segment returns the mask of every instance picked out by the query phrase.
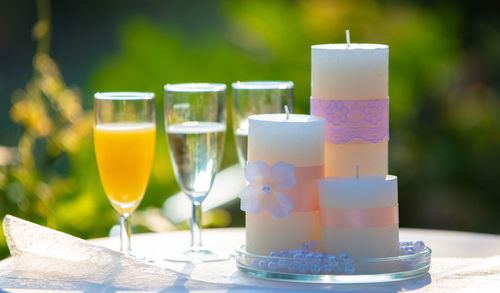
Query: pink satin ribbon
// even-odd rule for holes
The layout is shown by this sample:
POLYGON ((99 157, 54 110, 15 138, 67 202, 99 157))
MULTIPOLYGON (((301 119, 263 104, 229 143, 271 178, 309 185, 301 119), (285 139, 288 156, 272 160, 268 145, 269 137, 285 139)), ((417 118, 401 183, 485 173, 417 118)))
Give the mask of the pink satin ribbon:
POLYGON ((388 207, 368 209, 349 209, 345 210, 335 209, 328 209, 320 208, 320 224, 322 227, 333 228, 369 228, 395 225, 399 223, 398 205, 388 207))
POLYGON ((297 167, 294 168, 294 175, 296 182, 294 186, 288 190, 282 191, 291 199, 293 206, 292 211, 296 212, 313 211, 319 209, 318 194, 318 179, 325 177, 324 176, 324 165, 317 165, 319 166, 297 167))

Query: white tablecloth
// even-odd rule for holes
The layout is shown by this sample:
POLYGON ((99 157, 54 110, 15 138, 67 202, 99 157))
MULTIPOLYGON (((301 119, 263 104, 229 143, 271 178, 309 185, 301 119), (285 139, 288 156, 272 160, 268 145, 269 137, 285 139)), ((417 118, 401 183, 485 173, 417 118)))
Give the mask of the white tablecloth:
MULTIPOLYGON (((413 229, 401 229, 400 240, 422 240, 433 250, 430 274, 421 278, 399 282, 359 285, 339 285, 307 284, 262 280, 246 276, 237 270, 234 259, 221 262, 201 264, 196 265, 170 262, 161 262, 160 266, 172 269, 180 274, 187 275, 188 279, 182 278, 167 287, 152 291, 147 286, 143 288, 131 287, 115 287, 111 285, 91 282, 41 278, 36 275, 18 275, 13 269, 10 257, 0 262, 0 289, 9 292, 78 292, 113 292, 132 290, 143 292, 192 292, 205 291, 228 292, 280 292, 323 290, 349 292, 395 292, 409 290, 419 292, 500 292, 500 236, 485 234, 445 231, 413 229)), ((145 234, 133 235, 132 242, 133 249, 137 254, 153 258, 165 256, 188 246, 190 240, 188 230, 157 234, 145 234)), ((230 253, 244 242, 244 230, 239 228, 204 230, 203 235, 205 245, 230 253)), ((92 242, 116 250, 120 242, 115 238, 93 239, 92 242)))

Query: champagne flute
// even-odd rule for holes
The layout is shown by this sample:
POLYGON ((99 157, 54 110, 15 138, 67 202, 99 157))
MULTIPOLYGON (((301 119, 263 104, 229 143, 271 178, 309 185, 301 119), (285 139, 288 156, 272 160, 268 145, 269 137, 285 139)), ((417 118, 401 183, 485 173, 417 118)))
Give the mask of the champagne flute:
POLYGON ((144 194, 149 178, 153 161, 156 135, 154 97, 154 93, 126 92, 112 92, 110 93, 96 93, 94 97, 95 122, 94 133, 94 139, 96 158, 100 177, 106 194, 112 205, 120 214, 120 251, 132 256, 130 239, 131 235, 130 215, 140 203, 144 194))
POLYGON ((241 82, 240 81, 232 83, 233 103, 233 126, 240 165, 244 168, 246 166, 247 158, 248 116, 256 114, 260 114, 279 113, 284 111, 284 106, 287 105, 290 113, 293 113, 293 90, 294 84, 290 81, 255 81, 241 82))
POLYGON ((202 202, 210 191, 223 154, 224 140, 226 128, 225 113, 225 98, 226 88, 225 84, 205 83, 186 83, 182 84, 166 84, 165 89, 165 121, 170 153, 176 179, 181 189, 192 201, 192 216, 190 221, 191 239, 191 245, 190 249, 178 255, 166 258, 169 260, 195 263, 222 260, 227 259, 227 256, 217 254, 207 249, 202 246, 201 229, 202 202))

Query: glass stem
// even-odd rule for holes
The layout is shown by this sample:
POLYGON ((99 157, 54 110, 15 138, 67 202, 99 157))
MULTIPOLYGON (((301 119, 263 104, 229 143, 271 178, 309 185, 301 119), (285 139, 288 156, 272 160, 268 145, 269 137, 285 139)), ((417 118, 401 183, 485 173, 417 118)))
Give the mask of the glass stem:
POLYGON ((191 241, 191 249, 194 251, 199 251, 202 246, 201 229, 202 231, 201 222, 202 213, 201 202, 199 201, 193 201, 192 206, 192 216, 190 221, 191 241))
POLYGON ((131 235, 130 214, 125 213, 121 215, 120 220, 120 251, 123 253, 127 254, 131 254, 131 239, 130 241, 131 235))

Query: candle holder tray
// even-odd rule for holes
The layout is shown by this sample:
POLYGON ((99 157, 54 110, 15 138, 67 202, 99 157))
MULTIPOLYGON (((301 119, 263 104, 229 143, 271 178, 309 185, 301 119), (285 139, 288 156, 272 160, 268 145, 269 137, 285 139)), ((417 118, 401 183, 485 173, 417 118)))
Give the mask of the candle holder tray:
POLYGON ((268 256, 253 254, 246 251, 246 246, 242 245, 239 249, 236 249, 235 256, 237 266, 240 271, 250 276, 259 278, 293 282, 311 283, 342 284, 374 283, 399 281, 421 277, 426 275, 430 268, 431 256, 432 250, 428 247, 424 247, 421 251, 411 254, 392 257, 380 258, 350 259, 344 260, 332 261, 317 259, 310 259, 276 256, 268 256))

